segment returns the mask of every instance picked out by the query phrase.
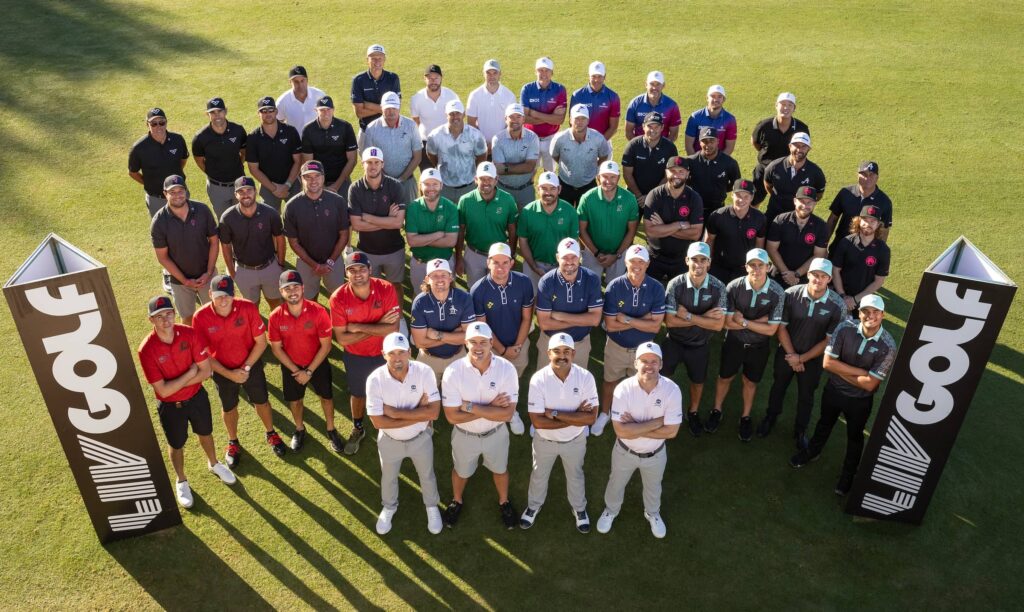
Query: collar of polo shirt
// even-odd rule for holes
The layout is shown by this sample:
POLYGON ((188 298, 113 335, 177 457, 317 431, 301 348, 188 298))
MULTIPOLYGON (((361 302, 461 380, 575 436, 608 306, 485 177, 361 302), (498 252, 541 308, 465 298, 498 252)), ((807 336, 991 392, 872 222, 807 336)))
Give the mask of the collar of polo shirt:
MULTIPOLYGON (((705 274, 704 280, 702 283, 697 289, 704 289, 708 287, 710 279, 710 274, 705 274)), ((688 289, 692 289, 695 287, 692 283, 688 272, 685 276, 686 281, 686 285, 688 289)))
POLYGON ((753 292, 755 296, 758 294, 767 292, 770 284, 771 279, 766 277, 764 284, 760 290, 754 290, 750 283, 749 276, 744 276, 744 284, 746 289, 753 292))
POLYGON ((801 287, 803 297, 810 299, 813 303, 822 304, 826 302, 829 294, 830 289, 826 286, 826 290, 820 298, 815 299, 811 298, 808 290, 808 286, 806 284, 801 287))

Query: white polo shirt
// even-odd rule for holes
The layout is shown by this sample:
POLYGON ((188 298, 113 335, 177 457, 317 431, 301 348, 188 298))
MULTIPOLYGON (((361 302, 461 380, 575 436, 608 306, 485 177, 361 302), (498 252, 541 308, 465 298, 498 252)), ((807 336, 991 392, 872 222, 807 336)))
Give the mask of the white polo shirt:
POLYGON ((466 108, 466 116, 477 118, 477 127, 484 135, 486 142, 490 142, 496 134, 506 128, 505 117, 505 111, 508 105, 519 101, 516 95, 504 85, 499 84, 497 91, 493 94, 487 91, 486 83, 469 93, 466 108))
POLYGON ((444 109, 449 100, 459 100, 458 95, 450 89, 442 86, 440 90, 440 94, 436 102, 430 99, 425 87, 413 95, 410 101, 410 116, 419 120, 418 130, 421 141, 425 141, 430 133, 436 128, 447 123, 447 116, 444 109))
MULTIPOLYGON (((664 416, 664 425, 672 425, 681 424, 683 420, 681 391, 676 383, 664 376, 660 376, 656 387, 651 393, 647 393, 640 387, 637 376, 633 375, 621 382, 614 390, 611 411, 611 420, 622 423, 624 415, 629 414, 634 422, 645 422, 664 416)), ((661 439, 641 437, 633 439, 620 439, 623 444, 637 453, 647 453, 657 450, 665 441, 661 439)))
MULTIPOLYGON (((429 402, 438 401, 440 397, 434 373, 428 365, 415 361, 410 361, 408 371, 404 381, 400 381, 393 377, 386 365, 378 367, 366 379, 366 414, 370 416, 384 416, 383 406, 387 404, 401 410, 417 409, 425 393, 429 402)), ((400 441, 411 440, 427 428, 429 422, 421 421, 404 427, 379 430, 378 440, 383 434, 400 441)))
POLYGON ((299 102, 295 97, 291 89, 284 92, 276 101, 278 111, 277 118, 296 128, 300 135, 305 125, 317 118, 316 104, 319 99, 325 95, 324 91, 309 85, 305 102, 299 102))
MULTIPOLYGON (((518 400, 518 377, 514 366, 504 358, 492 354, 490 366, 482 374, 471 364, 469 354, 451 363, 446 369, 442 378, 442 406, 447 407, 460 407, 465 402, 488 405, 501 393, 507 393, 514 405, 518 400)), ((481 418, 454 426, 471 433, 486 433, 505 423, 481 418)))
MULTIPOLYGON (((550 365, 546 366, 539 370, 531 377, 528 395, 528 412, 542 414, 547 409, 557 410, 561 413, 576 412, 585 400, 597 408, 599 401, 595 379, 592 373, 573 363, 569 373, 564 382, 556 375, 550 365)), ((586 426, 569 426, 559 429, 537 429, 535 435, 551 441, 566 442, 572 440, 586 430, 586 426)))

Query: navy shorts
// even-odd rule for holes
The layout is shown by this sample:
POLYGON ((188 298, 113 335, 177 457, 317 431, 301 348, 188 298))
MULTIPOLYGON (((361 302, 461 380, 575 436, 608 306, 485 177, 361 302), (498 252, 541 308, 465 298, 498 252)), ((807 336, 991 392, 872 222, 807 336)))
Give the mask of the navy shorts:
POLYGON ((387 363, 382 355, 370 356, 362 356, 343 351, 342 358, 345 368, 347 382, 350 396, 361 398, 366 398, 366 379, 374 370, 387 363))

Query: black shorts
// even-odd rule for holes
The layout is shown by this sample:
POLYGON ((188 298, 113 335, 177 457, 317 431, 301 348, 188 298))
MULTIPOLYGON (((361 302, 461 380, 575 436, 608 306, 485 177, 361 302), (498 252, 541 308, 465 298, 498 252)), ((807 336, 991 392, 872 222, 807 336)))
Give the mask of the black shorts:
POLYGON ((663 356, 663 363, 661 375, 671 378, 680 362, 686 367, 687 375, 692 384, 702 384, 706 381, 710 351, 710 342, 699 345, 686 345, 666 336, 662 342, 663 356))
POLYGON ((223 412, 229 412, 235 409, 239 402, 240 389, 244 389, 249 402, 253 404, 263 404, 268 402, 268 394, 263 362, 259 359, 251 368, 248 380, 244 383, 236 383, 215 372, 212 377, 216 386, 221 403, 223 412))
POLYGON ((311 386, 316 394, 323 399, 333 399, 331 369, 329 360, 325 359, 313 372, 307 385, 302 385, 298 384, 292 376, 291 372, 282 365, 281 369, 283 394, 285 401, 299 401, 303 399, 307 386, 311 386))
POLYGON ((665 285, 672 279, 681 274, 687 270, 687 266, 684 256, 677 258, 655 257, 652 258, 646 274, 665 285))
POLYGON ((733 280, 741 277, 747 274, 745 267, 741 266, 737 268, 733 268, 722 265, 721 266, 712 261, 709 273, 724 284, 727 284, 733 280))
POLYGON ((730 378, 736 375, 742 369, 743 377, 754 383, 760 382, 766 368, 770 350, 768 342, 750 345, 734 340, 734 336, 730 335, 726 337, 721 350, 721 356, 719 378, 730 378))
POLYGON ((373 356, 363 356, 351 354, 346 351, 342 351, 342 358, 345 368, 349 392, 350 396, 361 398, 366 398, 366 380, 371 373, 379 367, 387 363, 381 355, 373 356))
POLYGON ((187 440, 189 424, 196 435, 204 436, 212 434, 212 423, 211 408, 208 395, 204 388, 200 387, 197 393, 191 399, 180 402, 159 402, 157 409, 160 422, 170 447, 174 449, 181 449, 187 440))

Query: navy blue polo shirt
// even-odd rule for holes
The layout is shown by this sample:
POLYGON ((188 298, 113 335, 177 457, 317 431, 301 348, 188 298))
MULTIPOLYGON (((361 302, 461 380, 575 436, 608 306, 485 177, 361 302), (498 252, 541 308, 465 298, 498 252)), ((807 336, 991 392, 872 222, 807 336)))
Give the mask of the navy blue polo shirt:
MULTIPOLYGON (((574 281, 569 284, 562 276, 558 268, 549 271, 538 282, 536 309, 540 311, 554 311, 575 314, 585 313, 592 308, 602 306, 604 302, 599 277, 589 270, 581 266, 574 281)), ((590 333, 592 327, 584 326, 577 326, 561 330, 571 336, 576 341, 580 341, 590 333)), ((549 337, 557 332, 545 332, 549 337)))
MULTIPOLYGON (((421 329, 428 328, 446 332, 456 331, 462 324, 472 323, 475 319, 475 312, 472 300, 469 293, 455 287, 451 287, 445 300, 439 302, 430 291, 419 293, 413 301, 411 310, 412 314, 412 328, 421 329)), ((425 349, 430 355, 441 358, 447 358, 456 354, 461 348, 462 344, 444 344, 433 348, 425 349)))
MULTIPOLYGON (((666 289, 665 302, 666 313, 677 314, 681 305, 689 314, 702 315, 714 308, 720 308, 725 312, 728 308, 725 283, 708 273, 700 285, 693 284, 687 272, 671 279, 666 289)), ((668 327, 668 334, 673 340, 688 346, 701 346, 707 343, 716 332, 696 326, 689 327, 668 327)))
MULTIPOLYGON (((606 287, 604 302, 604 315, 614 316, 620 313, 633 318, 641 318, 649 314, 664 314, 666 310, 664 286, 656 280, 646 275, 639 287, 634 286, 626 274, 611 280, 606 287)), ((633 349, 645 342, 652 341, 657 334, 632 329, 607 333, 607 337, 622 347, 633 349)))
POLYGON ((826 248, 828 240, 827 225, 824 220, 812 214, 801 229, 798 224, 795 211, 782 214, 776 217, 768 227, 767 238, 769 242, 779 242, 779 253, 788 270, 794 270, 803 265, 808 259, 812 258, 815 247, 826 248))
POLYGON ((786 328, 796 353, 804 353, 833 333, 839 323, 845 319, 847 310, 842 298, 834 291, 828 288, 822 298, 814 299, 808 293, 806 283, 790 287, 786 291, 782 319, 782 323, 786 328))
POLYGON ((522 309, 534 304, 534 291, 532 283, 527 276, 519 272, 511 271, 508 281, 503 287, 492 280, 489 274, 478 280, 470 290, 477 318, 481 318, 488 324, 499 341, 506 346, 513 345, 517 339, 523 316, 522 309))
POLYGON ((890 198, 880 189, 876 187, 875 191, 867 197, 862 197, 857 184, 844 187, 836 194, 829 208, 830 213, 836 215, 839 219, 835 227, 835 238, 833 242, 833 250, 837 242, 849 234, 851 220, 860 214, 863 207, 867 205, 875 206, 879 209, 881 225, 887 228, 892 227, 892 203, 890 198))
MULTIPOLYGON (((727 303, 726 315, 730 315, 736 312, 740 312, 746 320, 755 320, 767 315, 769 324, 781 324, 785 297, 784 290, 780 284, 769 277, 760 290, 754 290, 749 282, 749 275, 732 280, 726 287, 727 303)), ((730 330, 726 333, 744 344, 759 344, 768 342, 770 337, 759 333, 749 329, 730 330)))
MULTIPOLYGON (((861 322, 851 319, 846 319, 836 327, 825 353, 845 364, 861 368, 880 381, 884 381, 891 371, 896 355, 896 343, 890 334, 882 326, 873 336, 867 337, 863 334, 861 322)), ((830 374, 829 383, 845 396, 863 398, 870 397, 874 394, 850 384, 837 374, 830 374)))
POLYGON ((876 238, 869 245, 862 245, 858 234, 853 234, 839 241, 836 246, 832 261, 833 265, 839 269, 844 289, 847 295, 854 296, 862 291, 875 280, 876 276, 888 276, 890 264, 890 250, 886 243, 876 238))
MULTIPOLYGON (((374 104, 380 104, 382 96, 388 92, 393 92, 401 96, 400 78, 397 74, 384 70, 379 79, 374 79, 368 70, 358 74, 353 77, 350 97, 353 104, 368 102, 374 104)), ((368 124, 382 115, 376 114, 359 119, 360 130, 365 130, 368 124)))

